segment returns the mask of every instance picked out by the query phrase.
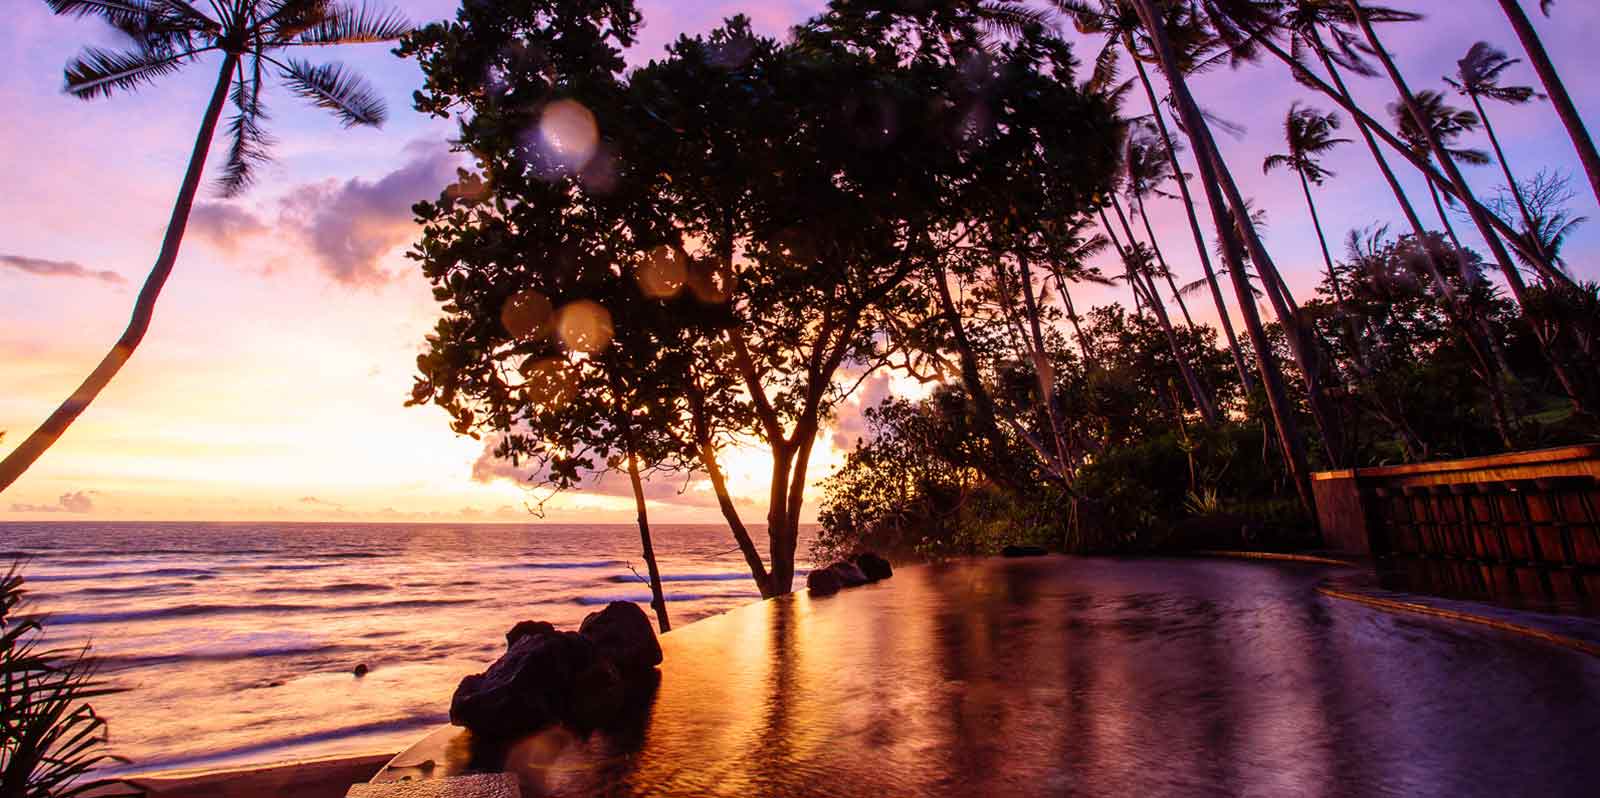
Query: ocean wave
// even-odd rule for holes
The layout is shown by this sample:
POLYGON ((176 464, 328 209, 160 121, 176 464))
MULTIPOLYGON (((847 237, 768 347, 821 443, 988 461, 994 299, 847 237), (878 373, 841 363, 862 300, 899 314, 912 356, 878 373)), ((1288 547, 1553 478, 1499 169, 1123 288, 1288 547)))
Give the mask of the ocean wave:
MULTIPOLYGON (((738 600, 759 599, 761 594, 751 591, 741 591, 737 592, 700 594, 692 593, 668 593, 663 596, 667 602, 687 602, 720 599, 738 600)), ((605 605, 613 602, 622 601, 648 605, 653 599, 650 593, 603 596, 578 596, 573 599, 573 603, 585 606, 605 605)))
POLYGON ((186 568, 164 568, 151 570, 135 571, 92 572, 65 574, 25 574, 26 582, 57 582, 162 577, 183 577, 199 579, 209 579, 217 577, 217 571, 210 569, 186 568))
POLYGON ((280 758, 268 755, 306 746, 361 737, 392 734, 440 725, 448 720, 448 715, 441 711, 414 715, 403 718, 348 725, 295 735, 281 737, 255 744, 178 757, 145 760, 120 766, 102 769, 99 773, 110 776, 192 769, 225 763, 257 758, 269 761, 280 758))
MULTIPOLYGON (((672 574, 663 574, 660 578, 663 583, 680 582, 704 582, 735 581, 747 579, 751 579, 749 573, 734 573, 672 574)), ((607 581, 618 583, 649 583, 648 577, 641 575, 628 574, 610 576, 607 581)))
POLYGON ((618 560, 603 560, 601 561, 573 562, 540 562, 504 564, 495 567, 504 570, 511 570, 570 569, 588 569, 613 567, 627 565, 626 561, 618 560))
POLYGON ((344 605, 269 603, 239 604, 192 604, 142 609, 101 612, 52 614, 38 618, 52 626, 155 620, 223 615, 365 612, 450 606, 474 603, 475 599, 405 599, 394 601, 344 605))
POLYGON ((197 651, 168 654, 131 654, 96 656, 96 660, 107 673, 134 668, 184 663, 223 662, 246 660, 259 660, 314 655, 339 655, 370 650, 365 647, 334 644, 309 645, 267 647, 220 651, 197 651))
POLYGON ((285 564, 273 563, 269 564, 237 566, 236 570, 284 571, 298 571, 319 570, 338 567, 334 564, 316 563, 293 563, 285 564))
POLYGON ((265 595, 326 594, 337 594, 363 592, 372 592, 393 590, 392 586, 376 583, 348 582, 342 582, 323 585, 305 586, 270 587, 254 589, 251 593, 265 595))

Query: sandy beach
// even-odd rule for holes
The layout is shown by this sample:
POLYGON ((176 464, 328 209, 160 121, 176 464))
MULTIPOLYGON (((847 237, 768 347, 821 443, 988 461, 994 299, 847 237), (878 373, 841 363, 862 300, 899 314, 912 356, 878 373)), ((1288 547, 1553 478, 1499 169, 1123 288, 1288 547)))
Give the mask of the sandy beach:
POLYGON ((342 798, 350 785, 368 781, 394 754, 384 754, 291 763, 235 770, 182 773, 134 779, 134 783, 148 790, 151 798, 342 798))

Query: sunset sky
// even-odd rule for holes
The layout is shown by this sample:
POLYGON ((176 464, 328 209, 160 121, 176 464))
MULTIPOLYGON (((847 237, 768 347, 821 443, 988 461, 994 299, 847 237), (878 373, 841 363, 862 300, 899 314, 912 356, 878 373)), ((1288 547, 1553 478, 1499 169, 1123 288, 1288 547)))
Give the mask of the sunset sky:
MULTIPOLYGON (((459 162, 445 144, 455 125, 413 113, 409 95, 421 82, 416 65, 373 45, 328 52, 369 77, 389 104, 390 121, 382 130, 348 129, 275 87, 267 94, 276 156, 257 186, 238 201, 203 196, 150 333, 132 361, 56 447, 0 498, 0 520, 88 519, 525 521, 525 494, 509 469, 484 459, 482 443, 452 434, 437 408, 405 408, 417 352, 437 313, 423 277, 401 254, 416 235, 409 205, 437 194, 459 162)), ((0 431, 0 455, 19 442, 80 382, 122 330, 139 284, 155 255, 215 71, 209 60, 133 95, 86 103, 61 94, 62 64, 84 44, 117 45, 117 35, 95 22, 53 17, 39 0, 11 2, 0 52, 0 101, 8 110, 0 140, 0 431)), ((1216 72, 1197 83, 1200 102, 1248 131, 1220 142, 1246 192, 1269 212, 1268 243, 1301 295, 1308 294, 1321 260, 1294 176, 1260 174, 1261 158, 1279 149, 1282 114, 1295 98, 1330 108, 1271 66, 1216 72)), ((1483 38, 1518 57, 1522 52, 1491 0, 1394 0, 1392 4, 1434 15, 1424 24, 1389 29, 1387 37, 1415 89, 1434 88, 1473 42, 1483 38)), ((747 12, 762 32, 777 34, 821 8, 822 2, 681 2, 641 0, 646 31, 629 60, 641 64, 679 33, 706 31, 728 13, 747 12)), ((1600 218, 1563 131, 1546 102, 1526 108, 1490 108, 1513 167, 1526 175, 1548 166, 1575 175, 1577 213, 1600 218)), ((1328 163, 1339 175, 1318 197, 1330 235, 1399 216, 1362 147, 1350 144, 1328 163)), ((1584 54, 1600 37, 1600 10, 1585 2, 1558 3, 1555 20, 1534 17, 1581 110, 1600 113, 1600 84, 1587 79, 1597 60, 1584 54)), ((631 521, 625 481, 613 481, 548 503, 549 521, 631 521)), ((654 485, 658 521, 718 520, 704 485, 654 485)), ((876 402, 891 386, 883 379, 869 381, 813 460, 813 477, 824 476, 859 429, 859 404, 876 402)), ((1199 277, 1185 222, 1175 203, 1151 210, 1159 236, 1181 279, 1199 277)), ((730 453, 728 466, 752 522, 764 515, 765 457, 751 449, 730 453)), ((1583 227, 1564 254, 1579 276, 1595 280, 1600 223, 1583 227)), ((453 14, 456 0, 393 2, 419 23, 453 14)), ((1357 88, 1369 109, 1390 100, 1386 82, 1365 80, 1357 88)), ((1486 193, 1502 181, 1492 166, 1468 175, 1486 193)), ((1513 82, 1535 84, 1532 71, 1522 64, 1510 71, 1513 82)), ((1418 199, 1426 198, 1421 181, 1406 176, 1418 199)), ((1470 247, 1478 239, 1457 223, 1470 247)))

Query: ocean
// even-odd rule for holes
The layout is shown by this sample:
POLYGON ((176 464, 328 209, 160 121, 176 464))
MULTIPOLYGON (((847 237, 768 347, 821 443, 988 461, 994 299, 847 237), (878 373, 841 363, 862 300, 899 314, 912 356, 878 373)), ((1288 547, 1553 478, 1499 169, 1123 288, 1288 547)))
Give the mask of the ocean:
MULTIPOLYGON (((635 601, 647 610, 650 597, 636 527, 629 525, 544 525, 188 523, 0 523, 0 564, 21 559, 30 601, 21 614, 45 615, 47 644, 91 647, 107 682, 124 691, 92 702, 109 723, 112 751, 134 761, 120 773, 223 767, 400 750, 446 718, 450 697, 461 676, 480 671, 504 650, 504 632, 519 619, 546 620, 574 630, 586 615, 616 600, 635 601), (371 671, 360 679, 352 672, 363 663, 371 671)), ((674 627, 760 599, 725 525, 665 525, 652 530, 674 627)), ((760 548, 765 549, 764 529, 751 528, 760 548)), ((807 561, 808 529, 797 556, 807 561)))

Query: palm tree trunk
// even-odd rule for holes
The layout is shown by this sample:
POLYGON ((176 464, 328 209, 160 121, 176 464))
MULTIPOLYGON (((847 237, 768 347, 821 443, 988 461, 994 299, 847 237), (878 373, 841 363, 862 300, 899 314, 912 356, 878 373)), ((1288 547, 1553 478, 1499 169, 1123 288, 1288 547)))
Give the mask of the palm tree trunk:
MULTIPOLYGON (((933 269, 933 277, 942 312, 951 326, 952 341, 956 346, 962 381, 974 406, 974 421, 978 431, 988 442, 992 451, 987 459, 991 466, 1003 459, 1010 446, 999 426, 993 400, 983 383, 976 354, 963 327, 959 311, 955 304, 947 283, 947 274, 942 264, 936 263, 933 269)), ((1014 492, 1021 488, 1003 468, 991 467, 984 470, 991 481, 1014 492)))
POLYGON ((1054 381, 1054 371, 1048 359, 1043 338, 1039 309, 1033 289, 1028 257, 1018 257, 1019 275, 1027 317, 1031 357, 1033 361, 1036 379, 1041 393, 1041 399, 1051 430, 1053 444, 1058 464, 1064 471, 1073 459, 1068 449, 1057 405, 1054 381))
POLYGON ((170 218, 159 255, 136 300, 134 311, 123 334, 90 375, 46 420, 0 463, 0 492, 4 491, 56 442, 128 361, 148 331, 157 300, 174 266, 198 189, 211 143, 224 105, 238 56, 230 53, 225 57, 193 147, 189 164, 170 218))
POLYGON ((1067 317, 1074 331, 1079 348, 1084 358, 1086 371, 1091 371, 1098 368, 1098 359, 1091 344, 1081 328, 1080 319, 1075 310, 1066 282, 1063 278, 1060 271, 1052 269, 1052 273, 1057 282, 1058 291, 1060 292, 1067 317))
POLYGON ((1521 187, 1515 179, 1495 130, 1478 95, 1469 95, 1482 122, 1498 162, 1507 181, 1507 185, 1517 205, 1525 225, 1528 244, 1538 250, 1542 260, 1549 261, 1549 255, 1544 250, 1539 228, 1525 200, 1521 187))
POLYGON ((1320 247, 1336 302, 1344 303, 1343 291, 1338 279, 1337 271, 1331 257, 1323 227, 1309 187, 1309 182, 1304 172, 1296 170, 1299 176, 1303 191, 1319 242, 1320 247))
POLYGON ((1201 181, 1219 237, 1224 241, 1223 253, 1247 332, 1250 337, 1287 471, 1304 509, 1314 515, 1315 506, 1305 454, 1280 371, 1259 316, 1243 265, 1232 246, 1235 234, 1229 227, 1217 173, 1210 156, 1211 144, 1203 133, 1206 123, 1190 95, 1167 33, 1149 0, 1132 0, 1134 8, 1149 33, 1162 69, 1177 99, 1179 114, 1194 144, 1201 181))
POLYGON ((1183 298, 1175 283, 1172 271, 1165 259, 1151 225, 1145 205, 1142 194, 1135 194, 1137 210, 1163 276, 1172 293, 1172 297, 1177 303, 1188 327, 1192 328, 1196 326, 1183 298))
MULTIPOLYGON (((1470 195, 1463 198, 1445 176, 1441 174, 1356 103, 1348 90, 1336 90, 1269 38, 1257 37, 1254 41, 1283 62, 1301 84, 1315 89, 1331 99, 1421 173, 1435 181, 1445 193, 1460 201, 1476 206, 1492 226, 1523 255, 1533 261, 1543 261, 1538 253, 1521 242, 1519 231, 1486 209, 1470 195)), ((1546 271, 1547 265, 1541 265, 1540 270, 1560 282, 1570 286, 1577 285, 1568 277, 1556 270, 1546 271)))
POLYGON ((628 471, 636 507, 636 518, 641 540, 642 554, 646 564, 652 597, 651 605, 655 612, 661 633, 669 632, 671 627, 659 569, 656 560, 649 526, 646 501, 637 460, 637 447, 631 418, 625 409, 618 416, 626 452, 628 471))
MULTIPOLYGON (((1129 250, 1121 242, 1102 206, 1097 209, 1101 224, 1126 270, 1131 262, 1129 250)), ((1140 284, 1133 281, 1130 276, 1127 280, 1131 290, 1135 315, 1142 315, 1145 302, 1140 284)), ((1129 248, 1134 243, 1130 239, 1129 248)), ((1131 275, 1131 270, 1124 273, 1131 275)))
POLYGON ((1500 0, 1501 5, 1541 81, 1572 141, 1598 200, 1600 200, 1600 155, 1560 76, 1550 59, 1541 40, 1521 6, 1519 0, 1500 0))
MULTIPOLYGON (((1219 421, 1218 413, 1207 388, 1194 370, 1186 352, 1182 349, 1159 291, 1152 278, 1147 274, 1141 273, 1133 260, 1127 259, 1128 279, 1142 285, 1153 314, 1167 339, 1177 366, 1207 426, 1215 426, 1219 421)), ((1134 233, 1119 201, 1113 193, 1111 199, 1113 208, 1130 241, 1134 240, 1134 233)))
MULTIPOLYGON (((1527 311, 1526 285, 1489 220, 1490 214, 1476 200, 1464 178, 1418 105, 1390 55, 1384 48, 1359 0, 1347 0, 1350 7, 1355 14, 1369 45, 1385 68, 1406 106, 1421 130, 1426 134, 1430 148, 1468 210, 1502 272, 1518 305, 1527 311)), ((1565 362, 1553 349, 1540 324, 1532 323, 1535 337, 1555 376, 1577 412, 1588 413, 1587 398, 1565 362)))
POLYGON ((1447 212, 1443 204, 1437 184, 1429 179, 1428 184, 1431 199, 1438 215, 1441 227, 1454 248, 1459 252, 1463 252, 1465 249, 1448 217, 1447 212))
POLYGON ((1200 261, 1232 356, 1239 374, 1244 392, 1248 394, 1254 389, 1254 382, 1232 323, 1221 288, 1213 267, 1188 183, 1152 83, 1142 61, 1134 55, 1126 39, 1123 46, 1129 53, 1144 89, 1160 134, 1172 165, 1200 261))

